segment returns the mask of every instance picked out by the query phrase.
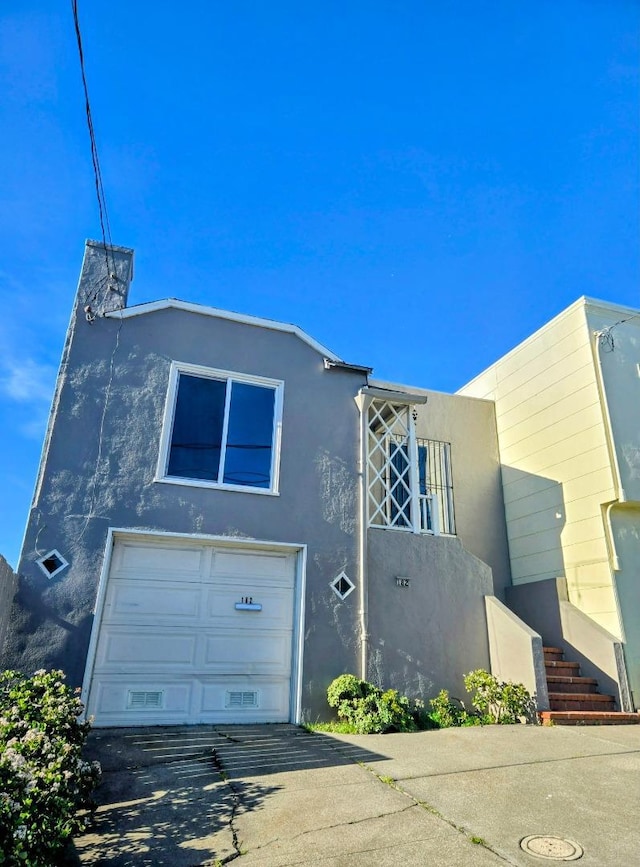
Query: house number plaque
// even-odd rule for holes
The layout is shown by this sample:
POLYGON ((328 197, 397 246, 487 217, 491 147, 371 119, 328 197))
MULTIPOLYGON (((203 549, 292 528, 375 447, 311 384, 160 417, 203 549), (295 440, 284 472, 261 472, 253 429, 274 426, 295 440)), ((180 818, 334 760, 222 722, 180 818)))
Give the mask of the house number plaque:
POLYGON ((254 603, 252 597, 242 597, 241 601, 235 603, 235 610, 262 611, 262 604, 258 603, 254 603))
POLYGON ((402 577, 398 576, 396 579, 396 586, 402 588, 410 588, 410 578, 406 577, 402 577))

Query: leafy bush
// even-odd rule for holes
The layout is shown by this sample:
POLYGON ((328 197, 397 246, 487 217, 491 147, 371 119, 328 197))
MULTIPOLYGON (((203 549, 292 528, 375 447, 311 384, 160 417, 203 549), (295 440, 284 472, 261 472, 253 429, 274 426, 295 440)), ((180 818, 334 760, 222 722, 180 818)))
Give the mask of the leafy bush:
POLYGON ((519 722, 521 717, 530 717, 535 710, 531 695, 522 683, 500 682, 495 676, 484 670, 479 669, 467 674, 464 678, 465 689, 472 694, 472 702, 479 712, 487 716, 492 723, 501 724, 510 724, 519 722))
POLYGON ((86 827, 87 815, 78 815, 77 811, 91 809, 90 793, 100 778, 99 763, 88 763, 80 757, 90 725, 77 721, 83 707, 79 698, 64 682, 64 672, 40 670, 30 678, 11 670, 0 674, 0 863, 8 866, 51 867, 73 835, 86 827))
POLYGON ((531 696, 522 683, 499 682, 495 676, 482 669, 468 673, 464 678, 465 687, 469 693, 473 693, 471 700, 474 710, 468 710, 462 701, 450 697, 448 691, 443 689, 430 703, 432 707, 431 718, 440 728, 489 724, 506 724, 519 722, 521 717, 531 717, 535 715, 535 707, 531 696))
POLYGON ((328 687, 327 696, 329 705, 337 710, 338 718, 349 722, 358 734, 381 733, 391 731, 415 731, 417 727, 409 699, 392 689, 384 691, 378 687, 351 674, 344 674, 335 679, 328 687))

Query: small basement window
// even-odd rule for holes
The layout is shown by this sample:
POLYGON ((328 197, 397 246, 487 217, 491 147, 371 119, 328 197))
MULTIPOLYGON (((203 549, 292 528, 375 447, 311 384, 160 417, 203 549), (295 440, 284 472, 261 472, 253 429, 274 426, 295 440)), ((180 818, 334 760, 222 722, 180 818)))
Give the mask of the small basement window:
POLYGON ((57 575, 69 565, 68 563, 57 550, 53 549, 45 555, 37 560, 37 564, 45 575, 50 579, 57 575))

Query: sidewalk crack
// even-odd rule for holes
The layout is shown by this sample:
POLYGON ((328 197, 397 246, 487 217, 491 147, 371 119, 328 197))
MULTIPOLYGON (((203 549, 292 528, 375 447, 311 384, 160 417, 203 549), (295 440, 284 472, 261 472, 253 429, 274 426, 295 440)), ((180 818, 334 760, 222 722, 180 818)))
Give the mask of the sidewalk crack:
POLYGON ((229 855, 214 862, 217 865, 224 865, 233 861, 244 854, 241 848, 235 823, 238 812, 242 804, 241 796, 225 770, 221 759, 214 747, 212 751, 212 761, 221 779, 225 784, 231 795, 231 810, 228 823, 232 838, 232 844, 234 851, 229 855))

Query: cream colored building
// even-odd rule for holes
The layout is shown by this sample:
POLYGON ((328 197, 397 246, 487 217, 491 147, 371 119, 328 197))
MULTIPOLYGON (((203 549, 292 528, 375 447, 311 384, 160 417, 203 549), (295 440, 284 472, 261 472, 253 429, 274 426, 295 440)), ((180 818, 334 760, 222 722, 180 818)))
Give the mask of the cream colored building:
POLYGON ((565 577, 569 601, 607 631, 623 640, 627 671, 636 708, 640 702, 640 311, 587 298, 580 299, 461 389, 459 393, 495 401, 513 586, 565 577))

